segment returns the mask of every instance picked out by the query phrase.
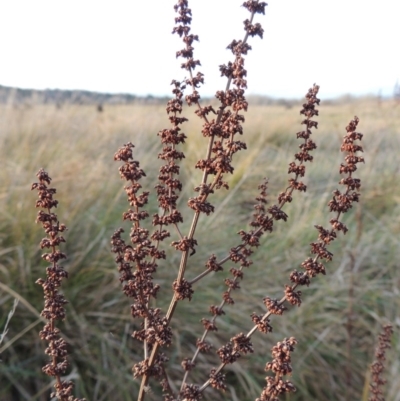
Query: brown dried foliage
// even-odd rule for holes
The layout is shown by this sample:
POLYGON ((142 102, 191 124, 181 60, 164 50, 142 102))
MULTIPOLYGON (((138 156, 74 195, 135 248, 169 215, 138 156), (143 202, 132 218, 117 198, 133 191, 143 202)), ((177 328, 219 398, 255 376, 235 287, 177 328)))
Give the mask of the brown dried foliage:
POLYGON ((281 394, 295 392, 296 390, 295 386, 288 380, 282 380, 283 376, 292 374, 291 357, 290 353, 294 351, 294 347, 297 343, 297 341, 293 336, 288 339, 285 338, 282 342, 278 342, 271 350, 272 352, 273 360, 267 363, 265 369, 266 371, 270 371, 276 375, 274 376, 267 376, 266 379, 267 384, 263 390, 260 397, 255 400, 257 401, 278 401, 281 394))
POLYGON ((368 401, 384 401, 385 399, 383 395, 383 387, 386 381, 382 376, 385 368, 386 350, 390 348, 391 337, 393 333, 392 325, 389 324, 384 326, 382 332, 379 336, 379 342, 375 352, 375 356, 376 360, 372 363, 371 368, 371 377, 370 391, 371 395, 368 401))
POLYGON ((46 237, 41 240, 40 245, 40 249, 46 249, 50 250, 42 255, 42 259, 48 263, 46 270, 46 279, 39 279, 35 282, 43 287, 44 295, 44 308, 41 314, 48 322, 40 332, 40 338, 48 343, 45 353, 50 356, 50 361, 42 369, 45 374, 55 378, 55 392, 51 392, 51 397, 63 401, 84 401, 84 399, 79 399, 72 396, 73 385, 72 381, 62 380, 61 376, 65 374, 68 366, 67 355, 68 344, 61 336, 60 331, 56 326, 57 320, 64 320, 66 315, 64 305, 68 303, 64 296, 59 291, 60 286, 63 279, 68 277, 68 274, 58 262, 66 258, 66 254, 59 250, 59 245, 65 241, 62 233, 67 229, 65 225, 59 222, 57 215, 51 210, 57 207, 58 201, 53 197, 56 193, 56 188, 50 188, 51 178, 46 171, 40 169, 36 175, 39 182, 32 184, 31 190, 37 189, 38 195, 38 199, 35 206, 40 209, 37 215, 36 223, 40 223, 45 231, 46 237))
MULTIPOLYGON (((363 135, 355 131, 359 121, 356 116, 347 126, 341 150, 347 154, 338 172, 344 176, 339 183, 345 188, 341 191, 336 189, 328 206, 334 215, 330 220, 330 229, 317 225, 318 238, 311 245, 311 257, 307 257, 300 265, 303 271, 292 270, 279 300, 266 295, 263 301, 266 311, 251 314, 250 331, 236 335, 216 350, 220 363, 218 367, 211 369, 203 385, 187 383, 189 373, 195 368, 198 354, 209 352, 214 348, 206 339, 209 332, 218 331, 217 319, 227 313, 226 306, 234 304, 233 292, 239 289, 247 268, 252 266, 251 256, 261 245, 262 236, 273 231, 275 222, 288 220, 288 216, 283 209, 286 203, 292 202, 295 191, 305 192, 308 186, 302 181, 306 173, 306 163, 313 161, 312 153, 318 147, 311 137, 318 124, 314 119, 318 114, 318 86, 314 84, 306 94, 306 100, 300 112, 304 117, 301 123, 303 127, 295 136, 301 141, 298 151, 288 165, 289 179, 285 189, 278 194, 275 204, 267 206, 268 179, 259 185, 249 230, 239 230, 238 245, 228 250, 225 257, 219 260, 214 254, 205 255, 204 272, 190 280, 187 276, 188 258, 199 250, 195 234, 200 214, 211 215, 215 210, 209 199, 214 192, 222 188, 229 189, 227 174, 233 174, 233 155, 247 147, 236 135, 243 135, 244 114, 249 107, 244 93, 247 87, 245 57, 251 49, 247 39, 264 36, 261 24, 252 22, 256 14, 264 14, 267 3, 253 0, 244 2, 243 7, 251 14, 244 22, 244 38, 232 41, 228 46, 234 59, 218 68, 227 81, 226 89, 215 92, 220 105, 217 109, 210 105, 200 105, 201 98, 198 90, 204 82, 203 73, 194 71, 201 65, 194 55, 194 43, 200 39, 190 31, 192 16, 187 0, 179 0, 174 7, 177 15, 173 32, 182 39, 184 47, 175 54, 184 61, 180 64, 188 77, 182 81, 172 80, 173 97, 166 105, 170 126, 158 132, 162 148, 158 156, 162 163, 155 188, 159 210, 152 218, 153 233, 145 228, 143 222, 151 217, 145 209, 150 195, 150 191, 142 191, 142 180, 147 176, 133 156, 134 145, 129 141, 115 153, 114 160, 123 162, 119 169, 120 177, 127 182, 125 190, 130 208, 122 216, 131 223, 128 243, 123 237, 124 229, 118 228, 111 237, 111 249, 114 254, 123 293, 131 299, 131 316, 141 322, 140 330, 133 331, 132 337, 143 344, 143 360, 133 365, 133 376, 142 380, 137 400, 144 401, 151 377, 161 385, 164 401, 199 401, 207 387, 225 391, 227 387, 222 369, 254 350, 250 337, 257 331, 267 334, 272 331, 271 315, 283 315, 290 305, 301 307, 303 294, 297 287, 310 285, 313 278, 320 274, 326 274, 325 261, 332 261, 333 254, 327 248, 341 230, 345 235, 348 229, 340 219, 359 199, 360 179, 353 176, 358 164, 365 161, 358 153, 364 151, 358 143, 363 135), (173 338, 171 323, 178 302, 192 299, 197 282, 207 275, 223 271, 225 263, 231 263, 230 276, 224 279, 226 290, 222 293, 220 305, 210 305, 211 319, 201 319, 205 332, 197 340, 194 355, 181 362, 184 374, 179 391, 173 391, 168 374, 168 359, 159 348, 171 346, 173 338), (183 185, 179 177, 181 161, 185 156, 180 147, 188 139, 181 129, 187 118, 182 116, 184 101, 195 108, 195 113, 203 122, 201 133, 207 142, 204 158, 199 160, 194 167, 202 171, 202 181, 193 189, 197 194, 186 202, 194 215, 187 235, 181 233, 182 214, 178 209, 178 202, 183 185), (173 236, 170 246, 182 255, 177 276, 171 286, 172 299, 168 310, 164 312, 154 306, 154 300, 161 288, 153 281, 159 265, 165 264, 166 252, 162 248, 164 241, 173 236)), ((47 210, 39 212, 37 221, 41 222, 48 236, 41 243, 41 247, 51 248, 52 252, 42 256, 52 265, 47 269, 48 280, 38 280, 45 290, 45 309, 41 314, 50 321, 40 335, 51 344, 46 351, 53 359, 43 370, 57 378, 56 395, 60 400, 73 400, 71 393, 72 385, 61 381, 60 376, 66 369, 66 346, 54 324, 56 320, 66 317, 63 305, 67 302, 58 292, 61 281, 68 274, 57 263, 66 256, 57 248, 64 239, 59 233, 65 230, 50 209, 57 206, 47 173, 40 169, 38 176, 40 182, 32 186, 40 192, 37 206, 47 210)), ((297 341, 293 337, 284 340, 272 348, 273 359, 265 368, 275 374, 266 378, 267 384, 258 401, 277 400, 282 393, 295 391, 293 384, 281 378, 292 372, 291 354, 297 341)))

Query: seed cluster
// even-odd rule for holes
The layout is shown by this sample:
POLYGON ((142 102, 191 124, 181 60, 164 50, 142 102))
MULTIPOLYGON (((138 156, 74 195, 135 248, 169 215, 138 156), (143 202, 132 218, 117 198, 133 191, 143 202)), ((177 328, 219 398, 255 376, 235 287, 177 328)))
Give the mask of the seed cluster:
POLYGON ((346 128, 347 133, 344 137, 341 150, 348 153, 345 157, 345 163, 341 164, 339 173, 348 175, 340 180, 339 184, 346 186, 344 193, 337 189, 333 193, 333 198, 328 204, 330 211, 336 212, 336 216, 330 220, 331 229, 326 229, 319 225, 314 226, 318 232, 318 240, 310 244, 312 254, 317 255, 313 258, 309 257, 302 262, 301 266, 305 271, 302 273, 295 270, 291 272, 290 277, 291 285, 285 285, 283 302, 269 297, 264 297, 264 302, 270 314, 282 314, 286 308, 282 304, 287 300, 290 304, 300 306, 301 304, 301 291, 295 291, 296 287, 304 285, 309 286, 310 279, 321 273, 326 274, 326 268, 319 260, 332 261, 333 254, 326 248, 337 236, 337 232, 341 231, 345 234, 348 230, 346 226, 339 220, 341 214, 346 213, 352 206, 352 202, 358 202, 360 194, 356 191, 360 189, 361 183, 360 179, 351 176, 357 169, 356 163, 364 162, 363 157, 356 155, 356 152, 363 152, 362 147, 354 142, 362 139, 362 134, 355 132, 359 120, 356 116, 346 128))
POLYGON ((267 376, 266 379, 267 384, 263 390, 260 397, 255 400, 257 401, 279 401, 278 397, 282 394, 296 391, 296 389, 290 381, 281 379, 286 375, 290 375, 292 373, 291 358, 291 354, 294 350, 294 346, 297 344, 297 340, 293 336, 288 339, 285 338, 282 342, 278 342, 271 350, 272 352, 273 360, 267 363, 265 369, 267 371, 272 371, 276 376, 267 376))
MULTIPOLYGON (((314 159, 309 153, 316 148, 316 144, 310 139, 313 127, 317 128, 317 122, 310 119, 319 113, 315 106, 320 103, 317 97, 319 87, 315 84, 308 92, 306 96, 307 101, 303 106, 301 113, 306 115, 306 119, 301 122, 307 127, 304 131, 297 133, 297 138, 302 139, 303 143, 299 145, 301 152, 294 155, 298 165, 294 162, 290 162, 288 174, 295 174, 289 181, 289 185, 284 192, 279 195, 277 204, 267 208, 267 196, 268 180, 264 181, 258 188, 260 192, 256 199, 255 212, 250 223, 251 229, 247 232, 243 230, 239 231, 241 242, 237 247, 231 248, 228 256, 219 262, 214 254, 210 256, 205 266, 209 272, 223 270, 222 265, 229 260, 240 267, 230 269, 233 278, 225 278, 225 284, 228 288, 222 295, 222 301, 219 306, 211 305, 210 311, 213 316, 212 320, 204 318, 201 320, 205 330, 202 339, 198 340, 199 344, 203 344, 208 331, 217 331, 216 318, 226 313, 222 310, 226 304, 233 305, 232 291, 240 288, 239 282, 244 278, 243 268, 250 267, 252 263, 250 256, 259 245, 261 236, 267 232, 272 232, 274 221, 281 220, 286 221, 288 216, 282 209, 285 203, 292 201, 292 194, 294 190, 305 191, 306 185, 298 180, 305 176, 305 163, 314 159)), ((223 364, 232 363, 240 357, 240 351, 237 347, 234 355, 229 355, 229 350, 234 348, 230 342, 220 348, 217 352, 223 364)), ((267 319, 263 320, 262 315, 253 314, 252 319, 261 332, 267 333, 272 330, 267 319)), ((286 308, 277 301, 266 297, 265 301, 268 308, 276 314, 282 314, 286 308)), ((287 286, 286 293, 292 298, 299 297, 297 292, 292 291, 291 287, 287 286)))
POLYGON ((384 367, 386 349, 390 348, 391 337, 393 333, 393 329, 392 325, 388 324, 383 327, 383 331, 379 336, 379 343, 376 349, 375 354, 376 359, 371 366, 371 370, 372 376, 370 387, 370 391, 372 395, 370 396, 369 401, 384 401, 383 392, 382 386, 387 382, 382 376, 385 366, 384 367))
MULTIPOLYGON (((245 61, 244 57, 252 47, 247 43, 248 36, 263 36, 263 29, 259 23, 253 24, 252 21, 255 14, 260 13, 264 14, 266 3, 255 1, 247 1, 242 5, 251 12, 251 17, 244 22, 246 35, 243 40, 233 40, 228 46, 235 57, 234 61, 220 66, 221 76, 225 76, 228 80, 227 89, 223 91, 217 91, 215 96, 221 104, 217 113, 211 105, 205 106, 200 106, 198 93, 193 81, 197 84, 203 83, 203 75, 199 73, 195 79, 191 69, 200 64, 198 60, 190 62, 188 69, 191 75, 191 79, 185 82, 193 87, 193 94, 186 98, 189 107, 192 103, 197 105, 196 113, 203 121, 202 135, 210 140, 206 158, 199 160, 195 166, 203 172, 203 180, 194 190, 198 192, 198 196, 189 199, 188 204, 195 212, 208 215, 214 211, 214 206, 207 201, 208 195, 221 188, 229 188, 228 184, 224 179, 224 175, 233 173, 234 169, 231 163, 234 154, 247 147, 244 142, 235 139, 236 134, 243 134, 242 122, 246 121, 241 111, 247 111, 248 103, 244 94, 247 87, 245 61), (214 177, 212 182, 208 183, 206 178, 210 175, 214 177), (209 117, 210 113, 214 114, 214 118, 209 117), (230 89, 231 82, 234 87, 230 89)), ((187 63, 181 66, 187 69, 187 63)))
MULTIPOLYGON (((339 182, 346 190, 336 189, 328 205, 330 212, 335 213, 328 228, 315 224, 319 238, 310 244, 312 257, 307 257, 301 264, 302 271, 293 270, 289 277, 290 283, 284 285, 281 300, 266 296, 263 300, 267 313, 251 315, 253 327, 247 334, 240 332, 215 351, 222 363, 210 371, 207 382, 201 386, 187 383, 188 374, 196 367, 196 358, 200 352, 209 352, 213 346, 205 340, 208 333, 218 331, 217 318, 225 314, 225 304, 234 305, 233 291, 239 289, 247 268, 252 265, 251 255, 259 247, 262 235, 273 230, 275 221, 287 221, 288 217, 282 207, 293 201, 293 191, 306 192, 308 186, 301 180, 305 175, 307 162, 314 161, 311 152, 318 147, 311 138, 313 128, 318 128, 318 123, 313 118, 318 115, 318 86, 314 84, 309 90, 300 113, 304 117, 302 130, 296 134, 301 143, 288 167, 289 180, 285 190, 279 194, 275 204, 267 206, 268 180, 264 180, 259 189, 249 230, 239 230, 240 243, 228 251, 226 257, 220 260, 213 254, 207 259, 203 273, 189 281, 185 275, 189 256, 195 254, 198 244, 194 236, 200 214, 211 215, 215 210, 208 197, 220 188, 229 188, 226 176, 235 172, 232 163, 234 154, 247 148, 245 142, 238 140, 238 135, 242 135, 248 103, 244 93, 247 88, 247 72, 245 66, 245 57, 251 49, 247 39, 257 36, 262 38, 264 31, 260 24, 252 22, 256 14, 265 14, 266 3, 256 0, 244 1, 243 6, 251 15, 244 22, 244 39, 232 41, 227 47, 233 55, 233 60, 219 67, 220 74, 227 79, 226 89, 215 92, 220 107, 200 104, 199 88, 204 82, 204 75, 196 69, 202 64, 194 56, 194 43, 200 39, 191 32, 192 13, 187 0, 178 0, 174 8, 177 15, 173 32, 182 39, 184 47, 175 53, 187 75, 183 81, 172 80, 173 97, 166 106, 170 126, 158 132, 162 148, 157 158, 163 162, 159 170, 156 191, 159 213, 152 215, 153 233, 144 228, 144 221, 150 217, 145 208, 148 203, 150 193, 142 190, 141 180, 147 176, 133 156, 134 145, 128 142, 115 153, 114 160, 123 163, 119 168, 120 177, 127 182, 125 189, 130 207, 123 215, 123 219, 130 222, 129 242, 125 242, 122 228, 117 229, 112 236, 111 245, 124 294, 131 299, 131 316, 140 320, 140 327, 131 334, 133 338, 143 343, 144 359, 133 366, 133 377, 143 377, 137 401, 143 401, 146 392, 152 392, 148 384, 150 377, 156 377, 162 388, 164 401, 200 401, 207 386, 224 391, 227 387, 222 369, 228 364, 234 363, 242 356, 254 352, 251 336, 257 331, 268 333, 272 331, 270 315, 283 315, 290 305, 301 307, 302 294, 298 286, 309 286, 315 276, 326 273, 325 261, 332 261, 333 255, 327 248, 341 230, 345 235, 348 229, 340 219, 360 197, 361 180, 353 176, 358 164, 365 161, 358 153, 364 151, 357 141, 362 140, 362 134, 355 132, 359 121, 356 116, 346 128, 341 150, 347 153, 339 171, 344 177, 339 182), (200 320, 205 330, 202 337, 197 340, 194 358, 186 358, 180 363, 185 372, 179 391, 168 378, 165 367, 168 357, 157 349, 172 344, 172 332, 170 323, 178 301, 191 300, 194 293, 194 284, 209 273, 222 271, 224 263, 229 262, 233 265, 224 281, 225 287, 220 304, 208 307, 213 318, 200 320), (203 120, 201 132, 208 142, 206 156, 196 162, 195 168, 202 171, 202 180, 194 189, 197 195, 188 199, 188 205, 194 215, 188 234, 184 236, 179 228, 184 219, 178 208, 178 201, 183 187, 179 177, 180 163, 185 156, 180 148, 187 138, 181 127, 188 119, 182 116, 184 104, 195 107, 195 114, 203 120), (154 303, 160 288, 152 279, 167 253, 160 246, 171 234, 169 230, 176 230, 177 238, 169 244, 182 254, 177 277, 172 284, 173 296, 168 311, 164 316, 154 303)), ((39 335, 50 344, 45 351, 52 359, 42 370, 56 379, 56 391, 50 395, 64 401, 85 401, 72 397, 72 382, 60 380, 67 368, 67 345, 54 323, 65 318, 64 306, 67 302, 59 290, 62 280, 69 276, 59 262, 67 256, 58 249, 65 240, 62 234, 66 228, 52 211, 59 204, 53 197, 57 190, 48 187, 52 180, 42 168, 37 175, 39 182, 31 185, 40 195, 35 207, 41 208, 36 221, 41 223, 47 235, 40 243, 41 248, 50 249, 41 256, 49 265, 46 270, 48 278, 36 280, 44 289, 45 305, 41 315, 49 321, 39 335)), ((281 394, 295 391, 293 384, 282 377, 292 373, 291 354, 297 341, 292 337, 276 344, 272 349, 273 360, 266 365, 266 370, 275 374, 266 378, 267 384, 257 401, 277 401, 281 394)), ((386 326, 376 353, 377 360, 372 366, 373 382, 371 386, 372 401, 383 401, 381 386, 385 383, 381 377, 385 351, 389 346, 392 326, 386 326)))
MULTIPOLYGON (((178 15, 175 19, 176 25, 172 31, 183 39, 184 47, 176 53, 177 57, 183 59, 181 66, 190 76, 181 83, 173 80, 175 98, 168 103, 167 108, 173 128, 160 132, 164 148, 159 158, 168 161, 168 165, 162 167, 163 176, 159 176, 160 183, 157 187, 160 207, 169 213, 157 218, 156 223, 167 223, 162 218, 169 219, 172 213, 177 217, 173 224, 181 223, 181 216, 176 209, 177 190, 181 190, 181 183, 170 175, 179 173, 179 167, 174 163, 185 156, 175 150, 175 144, 184 143, 186 136, 180 133, 179 125, 187 120, 176 115, 182 111, 183 90, 191 86, 191 93, 184 97, 188 106, 196 106, 196 113, 203 121, 202 135, 208 139, 208 150, 205 158, 198 161, 195 167, 203 171, 202 182, 194 189, 199 195, 188 200, 188 206, 195 212, 194 227, 197 221, 197 216, 201 213, 208 215, 214 212, 214 207, 207 199, 216 189, 224 188, 228 189, 228 184, 224 179, 224 175, 233 172, 232 159, 233 155, 246 147, 245 143, 235 139, 236 134, 243 134, 244 116, 239 112, 247 110, 248 104, 244 94, 247 84, 244 57, 252 47, 247 42, 248 37, 263 36, 263 30, 260 24, 252 22, 255 14, 260 13, 264 14, 266 3, 257 1, 246 1, 243 5, 250 13, 250 18, 244 21, 245 36, 243 40, 234 40, 228 46, 234 56, 234 61, 220 67, 221 75, 228 79, 226 90, 216 92, 216 97, 221 103, 217 112, 211 105, 201 107, 198 89, 204 82, 203 73, 193 71, 201 65, 200 61, 194 58, 194 42, 198 41, 198 36, 193 34, 190 27, 192 16, 187 0, 179 0, 174 7, 178 15), (207 182, 208 176, 213 176, 212 182, 207 182)), ((193 292, 192 283, 184 278, 186 264, 188 254, 193 255, 196 251, 197 242, 194 236, 194 229, 187 236, 181 235, 178 226, 179 239, 170 244, 182 253, 182 261, 177 279, 173 283, 174 299, 169 310, 173 310, 178 300, 191 299, 193 292)), ((225 279, 228 290, 223 295, 225 302, 233 303, 229 291, 239 288, 238 280, 244 276, 240 269, 231 269, 234 279, 225 279)), ((231 258, 243 266, 250 265, 247 259, 251 252, 246 248, 231 251, 231 258)), ((210 269, 216 271, 222 269, 216 262, 216 258, 211 257, 207 263, 210 269)), ((198 340, 199 348, 204 352, 211 346, 203 340, 198 340)), ((208 330, 216 329, 213 322, 203 318, 203 323, 208 330)), ((188 372, 194 365, 185 361, 181 363, 188 372)), ((255 246, 258 233, 249 239, 250 246, 255 246)), ((142 380, 142 387, 147 385, 148 377, 142 380)), ((182 391, 192 391, 185 388, 185 378, 182 387, 182 391)), ((154 357, 156 351, 155 347, 150 359, 154 357)), ((141 393, 138 399, 143 399, 141 393)))
MULTIPOLYGON (((151 349, 155 343, 166 346, 171 344, 172 333, 166 318, 162 316, 160 308, 154 308, 149 305, 151 297, 155 299, 160 288, 158 284, 153 284, 153 276, 157 268, 157 260, 166 258, 165 251, 159 250, 159 243, 170 235, 163 227, 163 223, 159 223, 159 215, 153 216, 153 224, 159 226, 150 236, 149 231, 141 227, 141 221, 149 216, 148 212, 142 209, 148 202, 149 192, 139 192, 142 186, 139 182, 145 175, 138 162, 133 159, 132 151, 135 146, 131 143, 127 143, 117 151, 114 157, 115 161, 120 161, 124 163, 119 169, 121 178, 131 183, 124 187, 131 208, 123 214, 123 219, 132 222, 132 227, 130 233, 131 244, 126 244, 122 237, 123 229, 121 228, 115 231, 111 240, 112 252, 116 254, 115 258, 120 274, 120 280, 123 285, 123 291, 127 297, 131 298, 134 302, 131 306, 131 313, 134 318, 144 318, 143 329, 133 332, 132 337, 145 343, 145 348, 151 349)), ((133 369, 135 377, 147 373, 158 375, 163 371, 160 364, 164 362, 166 358, 159 358, 159 365, 148 367, 147 359, 135 365, 133 369)))
MULTIPOLYGON (((256 329, 264 334, 272 331, 269 318, 271 314, 282 315, 286 309, 285 301, 293 305, 300 306, 302 293, 295 288, 300 285, 309 285, 312 278, 321 273, 325 275, 325 267, 319 260, 332 260, 333 254, 325 247, 336 238, 338 230, 347 233, 347 228, 339 219, 341 215, 351 209, 353 202, 358 201, 360 194, 355 191, 360 189, 361 183, 360 179, 352 177, 352 173, 357 170, 356 164, 364 161, 363 157, 357 156, 355 152, 363 152, 362 147, 354 142, 362 139, 362 134, 355 132, 359 120, 356 116, 346 128, 347 133, 344 137, 341 150, 348 153, 340 167, 340 174, 348 175, 338 183, 347 187, 343 193, 338 190, 334 190, 334 197, 329 203, 330 211, 336 211, 336 216, 330 220, 332 228, 328 230, 319 225, 315 226, 318 231, 318 241, 311 244, 311 253, 317 256, 313 258, 307 258, 301 265, 305 272, 291 271, 290 280, 293 284, 284 286, 284 294, 281 300, 264 297, 264 303, 268 311, 265 315, 251 314, 252 320, 255 325, 249 333, 244 336, 248 341, 248 349, 240 349, 234 342, 235 337, 216 351, 222 363, 217 371, 227 364, 235 362, 243 353, 250 352, 252 348, 250 338, 256 329)), ((234 279, 228 279, 224 282, 229 287, 223 296, 223 303, 219 306, 211 306, 210 311, 214 315, 212 320, 202 319, 205 332, 202 339, 197 341, 201 345, 209 331, 217 331, 216 318, 224 313, 223 307, 225 303, 233 304, 234 302, 230 295, 230 291, 239 287, 235 281, 243 278, 242 267, 248 267, 251 263, 241 250, 246 249, 251 253, 250 246, 258 246, 258 232, 272 231, 273 222, 278 211, 285 213, 281 209, 283 204, 292 200, 291 194, 295 189, 304 188, 306 184, 298 185, 298 178, 302 176, 303 168, 292 172, 290 168, 288 172, 297 174, 294 179, 289 180, 290 185, 284 193, 280 194, 280 204, 268 209, 271 217, 266 215, 265 210, 267 182, 260 186, 261 192, 258 198, 259 204, 255 206, 256 210, 252 224, 259 231, 239 232, 242 237, 243 244, 231 250, 230 257, 217 262, 214 254, 207 263, 208 268, 213 271, 221 270, 224 262, 228 260, 241 264, 240 269, 231 269, 234 279)), ((307 114, 308 118, 302 122, 307 125, 308 129, 297 134, 298 138, 303 138, 306 142, 300 146, 301 154, 296 154, 295 158, 301 162, 313 160, 308 152, 316 148, 315 143, 307 144, 310 139, 310 127, 316 127, 317 123, 308 119, 319 112, 313 107, 320 101, 315 97, 319 87, 315 86, 308 92, 308 103, 304 104, 302 112, 307 114)), ((285 385, 280 382, 278 388, 286 388, 286 391, 292 391, 291 385, 285 385)), ((206 385, 211 385, 210 379, 206 385)), ((244 335, 240 333, 240 338, 244 335)))
POLYGON ((51 209, 56 208, 59 202, 53 197, 56 193, 56 189, 48 187, 51 182, 51 178, 45 170, 40 169, 36 175, 40 182, 32 184, 31 190, 37 190, 38 194, 38 199, 36 202, 36 208, 40 208, 37 217, 36 222, 41 224, 47 236, 40 241, 40 249, 49 249, 49 252, 42 254, 42 259, 49 263, 46 269, 46 279, 39 279, 35 282, 43 287, 44 295, 44 308, 41 314, 48 322, 39 333, 41 339, 47 341, 49 345, 44 352, 50 356, 50 362, 42 368, 44 373, 55 378, 56 382, 54 386, 56 391, 51 393, 50 397, 63 401, 83 401, 86 399, 80 399, 76 398, 72 395, 73 385, 72 381, 62 380, 61 376, 65 374, 68 366, 67 355, 68 343, 60 336, 60 331, 56 326, 56 320, 65 320, 66 314, 64 305, 68 303, 63 294, 58 291, 60 287, 63 279, 68 277, 68 272, 58 263, 62 260, 66 258, 66 254, 59 250, 60 244, 65 242, 65 238, 61 235, 67 228, 65 225, 60 223, 57 216, 51 209))

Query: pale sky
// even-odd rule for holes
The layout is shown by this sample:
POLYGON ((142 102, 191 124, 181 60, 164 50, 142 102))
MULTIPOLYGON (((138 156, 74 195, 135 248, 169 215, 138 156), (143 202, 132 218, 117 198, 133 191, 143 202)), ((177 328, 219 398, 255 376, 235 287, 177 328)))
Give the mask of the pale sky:
MULTIPOLYGON (((0 0, 0 85, 42 89, 48 88, 79 89, 116 93, 121 92, 142 95, 170 95, 170 80, 183 78, 188 74, 179 68, 181 60, 175 58, 175 52, 183 47, 179 38, 171 33, 174 22, 173 0, 0 0)), ((256 19, 264 28, 264 39, 250 38, 250 44, 253 48, 246 60, 248 75, 248 93, 280 97, 302 97, 314 82, 321 86, 320 96, 327 98, 349 93, 354 95, 373 94, 392 95, 396 81, 400 81, 400 0, 267 0, 266 15, 257 15, 256 19)), ((188 0, 193 13, 192 33, 199 35, 200 42, 195 44, 195 56, 203 63, 199 70, 205 74, 206 85, 201 89, 201 95, 213 95, 216 91, 224 88, 225 80, 219 77, 218 66, 232 59, 232 55, 225 47, 234 39, 241 39, 244 34, 242 21, 248 17, 248 12, 241 5, 244 0, 188 0)))

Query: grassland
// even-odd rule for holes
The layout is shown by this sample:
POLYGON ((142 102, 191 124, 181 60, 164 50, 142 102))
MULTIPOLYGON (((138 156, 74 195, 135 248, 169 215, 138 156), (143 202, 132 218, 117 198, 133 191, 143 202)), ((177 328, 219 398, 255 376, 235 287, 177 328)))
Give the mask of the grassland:
MULTIPOLYGON (((14 106, 0 105, 0 242, 0 333, 16 297, 19 303, 0 351, 0 397, 2 401, 47 400, 51 382, 40 372, 45 360, 44 346, 38 335, 43 323, 40 313, 43 303, 42 289, 34 282, 45 275, 45 265, 40 258, 41 228, 35 224, 35 195, 29 191, 38 169, 43 166, 52 176, 59 203, 58 216, 69 228, 64 249, 68 256, 65 266, 71 275, 62 288, 68 301, 67 318, 61 328, 71 347, 71 378, 76 379, 76 395, 92 400, 131 401, 140 384, 132 379, 131 365, 141 359, 141 350, 129 335, 135 327, 130 315, 129 301, 122 294, 109 243, 112 232, 122 225, 121 216, 127 206, 113 155, 119 146, 131 140, 135 145, 135 156, 147 174, 146 185, 151 190, 157 182, 158 167, 156 156, 160 148, 156 132, 168 126, 165 110, 159 106, 139 105, 107 106, 101 114, 92 106, 65 105, 60 110, 52 105, 14 106)), ((293 381, 298 390, 290 400, 367 400, 368 370, 382 322, 392 321, 395 331, 387 362, 386 401, 400 401, 400 346, 398 330, 400 325, 400 170, 400 103, 370 99, 320 105, 319 130, 313 136, 318 146, 306 178, 308 189, 305 194, 296 194, 294 201, 284 209, 289 216, 288 223, 277 224, 273 233, 265 237, 235 298, 237 302, 220 324, 220 329, 211 340, 217 347, 235 334, 251 327, 250 313, 263 311, 262 297, 279 295, 290 271, 298 266, 309 253, 309 245, 316 237, 315 224, 327 225, 329 218, 327 203, 339 180, 340 144, 347 124, 355 114, 360 118, 359 131, 364 134, 365 164, 357 172, 362 181, 362 201, 345 219, 350 229, 346 236, 338 239, 331 248, 334 255, 326 276, 318 277, 304 293, 303 305, 272 321, 274 329, 269 336, 254 336, 255 353, 226 370, 229 386, 225 396, 211 390, 205 392, 205 399, 254 400, 264 385, 264 367, 273 344, 284 337, 295 336, 299 344, 293 356, 293 381)), ((234 174, 230 178, 231 191, 218 193, 212 200, 217 210, 212 216, 202 217, 196 237, 205 253, 195 253, 189 267, 190 278, 201 272, 209 254, 223 255, 238 242, 237 230, 248 227, 258 183, 268 176, 271 204, 288 183, 287 167, 298 147, 295 134, 301 129, 300 104, 296 106, 251 106, 246 116, 244 139, 249 149, 236 157, 234 174)), ((174 323, 175 342, 169 353, 176 386, 182 376, 181 359, 194 351, 192 344, 202 331, 200 319, 208 315, 208 306, 219 301, 227 272, 206 279, 191 302, 180 302, 174 323)), ((188 226, 192 212, 185 205, 199 181, 200 172, 192 167, 205 153, 205 141, 200 132, 200 121, 189 108, 184 114, 192 117, 184 129, 188 137, 181 174, 184 185, 180 202, 188 226)), ((157 278, 163 289, 156 303, 165 308, 171 296, 171 280, 176 274, 179 255, 171 254, 169 264, 160 269, 157 278)), ((196 371, 190 376, 193 382, 204 380, 204 373, 217 363, 215 354, 199 359, 196 371)), ((149 206, 150 215, 158 209, 154 197, 149 206)))

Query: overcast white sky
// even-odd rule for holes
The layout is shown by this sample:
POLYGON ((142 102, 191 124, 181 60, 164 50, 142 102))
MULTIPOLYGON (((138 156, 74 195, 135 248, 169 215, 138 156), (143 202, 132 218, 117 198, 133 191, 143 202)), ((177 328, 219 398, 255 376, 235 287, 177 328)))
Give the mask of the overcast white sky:
MULTIPOLYGON (((177 36, 171 34, 174 21, 173 0, 0 0, 0 85, 42 89, 47 88, 76 89, 110 92, 124 92, 142 95, 169 95, 171 79, 181 79, 186 76, 174 54, 182 45, 177 36)), ((320 97, 332 97, 348 93, 356 95, 373 94, 392 95, 394 86, 400 78, 400 0, 267 0, 266 14, 255 17, 265 28, 264 39, 254 38, 249 41, 253 48, 247 59, 249 93, 281 97, 302 97, 314 81, 321 86, 320 97)), ((241 39, 244 33, 242 21, 248 17, 248 13, 241 5, 244 0, 188 0, 193 13, 192 33, 200 35, 200 43, 195 44, 195 56, 200 59, 207 84, 202 90, 201 95, 211 95, 217 90, 224 88, 224 81, 219 76, 218 66, 232 59, 232 55, 225 49, 232 39, 241 39)))

